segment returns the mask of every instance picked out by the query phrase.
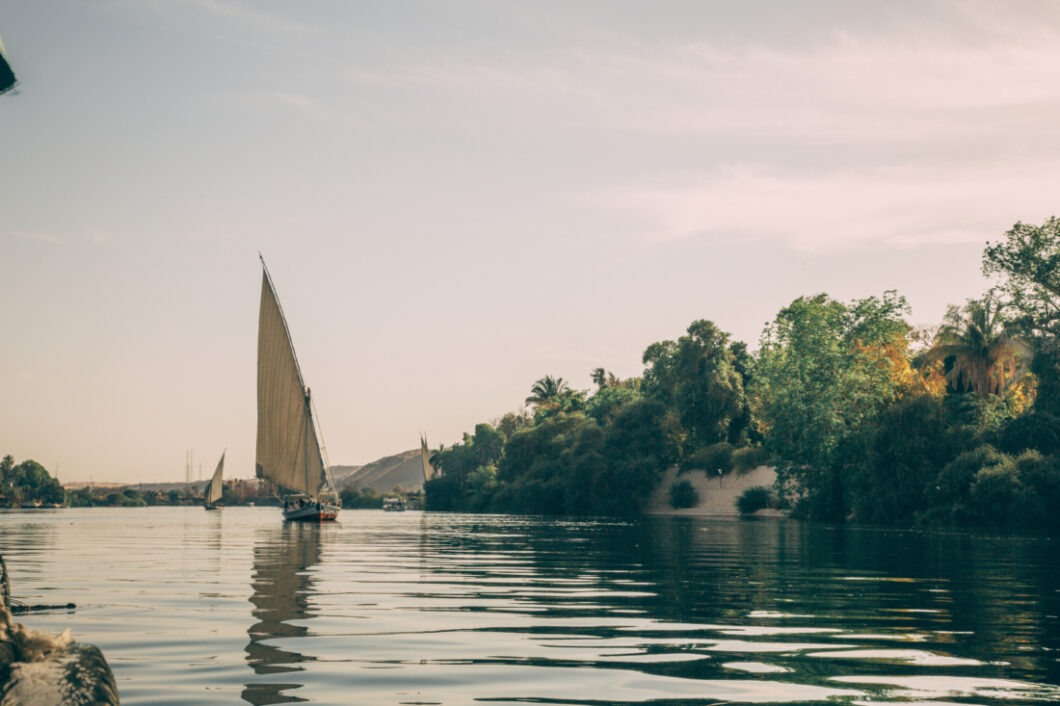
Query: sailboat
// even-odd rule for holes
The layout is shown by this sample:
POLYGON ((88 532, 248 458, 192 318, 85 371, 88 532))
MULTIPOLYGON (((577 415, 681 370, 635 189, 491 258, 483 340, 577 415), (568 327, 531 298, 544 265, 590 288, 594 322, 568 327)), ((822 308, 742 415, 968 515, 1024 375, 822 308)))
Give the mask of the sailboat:
POLYGON ((430 454, 425 433, 421 435, 421 458, 424 480, 425 482, 431 480, 438 475, 430 461, 430 454))
POLYGON ((225 453, 224 451, 210 482, 205 490, 204 497, 204 508, 207 510, 217 510, 220 506, 218 504, 222 497, 223 481, 222 481, 225 453))
POLYGON ((259 315, 258 356, 256 477, 272 481, 283 504, 284 520, 317 522, 335 520, 340 508, 338 494, 323 458, 322 448, 314 422, 310 390, 305 386, 286 322, 270 276, 262 258, 263 276, 259 315))
POLYGON ((0 96, 16 86, 17 80, 8 60, 5 52, 2 40, 0 40, 0 96))

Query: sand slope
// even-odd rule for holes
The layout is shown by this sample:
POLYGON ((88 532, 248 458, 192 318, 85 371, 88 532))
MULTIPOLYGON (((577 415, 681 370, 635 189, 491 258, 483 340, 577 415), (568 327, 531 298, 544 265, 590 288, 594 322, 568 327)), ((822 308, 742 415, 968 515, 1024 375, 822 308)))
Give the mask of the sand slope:
POLYGON ((646 514, 739 516, 735 503, 744 490, 753 486, 772 486, 776 479, 776 472, 772 466, 760 466, 740 474, 735 471, 719 480, 718 477, 708 478, 703 470, 689 471, 679 475, 676 466, 668 469, 657 486, 645 510, 646 514), (699 503, 695 508, 675 509, 670 506, 670 489, 675 480, 689 479, 699 496, 699 503))
POLYGON ((336 483, 340 487, 351 486, 363 488, 372 488, 382 495, 389 492, 398 485, 406 491, 417 491, 423 487, 423 475, 420 449, 416 448, 379 459, 363 466, 332 466, 331 470, 336 483))

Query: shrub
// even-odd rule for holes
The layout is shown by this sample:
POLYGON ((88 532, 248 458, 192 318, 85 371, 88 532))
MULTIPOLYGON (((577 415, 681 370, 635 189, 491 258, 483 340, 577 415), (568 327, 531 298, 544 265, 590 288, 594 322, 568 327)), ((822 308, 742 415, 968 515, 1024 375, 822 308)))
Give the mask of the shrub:
POLYGON ((1009 458, 992 447, 983 445, 973 450, 961 453, 955 459, 944 466, 937 477, 933 495, 934 504, 952 505, 962 503, 966 500, 978 472, 984 468, 1000 464, 1009 458))
POLYGON ((721 442, 698 449, 680 464, 681 471, 700 469, 707 471, 708 478, 716 475, 718 470, 727 473, 733 469, 734 446, 726 442, 721 442))
POLYGON ((382 497, 376 492, 374 488, 363 488, 348 486, 341 489, 340 496, 342 507, 349 509, 379 508, 382 504, 382 497))
POLYGON ((1015 502, 1023 490, 1016 464, 1007 456, 1002 462, 979 469, 970 488, 970 506, 977 522, 988 525, 1004 525, 1010 522, 1015 502))
POLYGON ((751 470, 766 463, 767 461, 767 454, 764 448, 760 446, 748 446, 734 450, 732 454, 732 466, 738 472, 743 472, 751 470))
POLYGON ((1028 528, 1055 531, 1060 529, 1060 513, 1055 512, 1060 505, 1060 459, 1054 456, 1044 458, 1041 453, 1032 450, 1022 453, 1015 461, 1022 490, 1012 506, 1013 524, 1028 528))
POLYGON ((697 505, 699 501, 698 493, 688 480, 682 480, 673 483, 670 489, 670 503, 673 508, 677 509, 693 507, 697 505))
POLYGON ((770 507, 772 498, 772 491, 767 486, 755 486, 745 489, 737 500, 736 505, 741 515, 750 515, 762 509, 770 507))
POLYGON ((1051 454, 1060 451, 1060 421, 1054 416, 1045 412, 1033 412, 1033 413, 1018 417, 1008 422, 998 435, 998 443, 1001 450, 1011 454, 1018 454, 1028 449, 1036 449, 1045 454, 1051 454))

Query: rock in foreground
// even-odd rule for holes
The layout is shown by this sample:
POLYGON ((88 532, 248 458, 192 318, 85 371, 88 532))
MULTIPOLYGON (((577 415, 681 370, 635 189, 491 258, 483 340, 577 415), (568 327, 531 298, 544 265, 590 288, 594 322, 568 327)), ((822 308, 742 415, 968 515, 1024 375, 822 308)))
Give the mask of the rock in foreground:
POLYGON ((120 704, 114 676, 101 651, 95 646, 77 643, 66 630, 60 635, 53 635, 29 629, 13 620, 9 605, 9 588, 6 568, 0 556, 0 638, 0 706, 108 706, 120 704))

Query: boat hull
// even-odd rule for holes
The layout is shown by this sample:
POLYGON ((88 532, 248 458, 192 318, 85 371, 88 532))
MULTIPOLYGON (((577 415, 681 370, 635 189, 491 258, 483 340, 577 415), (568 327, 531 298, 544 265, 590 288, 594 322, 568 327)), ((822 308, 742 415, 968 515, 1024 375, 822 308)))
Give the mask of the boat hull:
POLYGON ((338 506, 323 502, 311 502, 299 507, 284 508, 283 512, 283 516, 286 521, 313 522, 317 522, 336 521, 339 510, 338 506))

